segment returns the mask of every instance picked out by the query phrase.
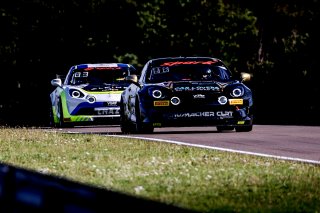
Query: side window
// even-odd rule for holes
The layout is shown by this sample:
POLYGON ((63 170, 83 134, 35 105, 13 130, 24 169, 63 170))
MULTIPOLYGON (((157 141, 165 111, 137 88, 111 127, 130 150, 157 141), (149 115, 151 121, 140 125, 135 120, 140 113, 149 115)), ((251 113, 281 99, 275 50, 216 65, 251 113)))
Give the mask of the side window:
POLYGON ((217 67, 219 74, 220 78, 223 80, 228 80, 229 78, 229 74, 227 72, 227 68, 222 66, 217 66, 217 67))
POLYGON ((146 64, 143 68, 141 72, 141 75, 139 81, 145 82, 149 82, 148 76, 150 75, 150 69, 148 69, 150 64, 150 62, 146 64))
POLYGON ((76 71, 78 72, 75 72, 72 76, 70 83, 73 85, 83 84, 86 83, 89 73, 87 72, 82 72, 76 71))
POLYGON ((172 80, 170 78, 171 75, 169 67, 165 66, 163 67, 153 67, 150 72, 148 78, 150 82, 154 82, 156 83, 168 80, 172 80))

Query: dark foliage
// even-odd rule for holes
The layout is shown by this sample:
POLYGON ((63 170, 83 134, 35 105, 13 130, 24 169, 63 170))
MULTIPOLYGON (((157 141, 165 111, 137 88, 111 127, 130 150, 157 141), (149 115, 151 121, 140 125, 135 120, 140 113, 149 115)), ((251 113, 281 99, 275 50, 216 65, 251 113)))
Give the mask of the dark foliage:
POLYGON ((320 75, 317 67, 319 43, 319 1, 288 0, 284 1, 267 0, 251 2, 241 2, 232 0, 214 1, 191 0, 187 2, 166 0, 151 1, 117 0, 62 1, 58 0, 15 0, 0 2, 0 25, 2 29, 0 36, 0 46, 1 84, 2 98, 0 102, 0 125, 48 125, 49 95, 53 89, 49 82, 57 74, 65 74, 71 65, 81 63, 116 62, 131 63, 140 69, 147 60, 155 57, 185 55, 211 56, 224 59, 235 72, 247 71, 253 73, 254 78, 250 85, 254 91, 255 103, 255 122, 261 124, 297 124, 320 125, 320 105, 317 100, 320 90, 318 80, 320 75))

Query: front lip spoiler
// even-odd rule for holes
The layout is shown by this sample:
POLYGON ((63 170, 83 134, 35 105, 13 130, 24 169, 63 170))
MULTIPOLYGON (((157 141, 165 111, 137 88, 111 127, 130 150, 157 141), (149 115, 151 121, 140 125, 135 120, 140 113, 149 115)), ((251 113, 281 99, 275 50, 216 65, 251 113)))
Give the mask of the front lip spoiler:
POLYGON ((121 116, 119 115, 87 115, 89 116, 84 115, 80 116, 72 116, 64 118, 63 117, 64 122, 69 123, 87 122, 94 122, 98 119, 103 119, 118 118, 121 116))
POLYGON ((234 126, 232 127, 241 126, 249 126, 253 125, 252 120, 243 121, 233 120, 220 120, 218 121, 204 121, 200 122, 199 120, 198 122, 192 121, 187 121, 189 122, 183 121, 173 121, 175 122, 169 121, 171 122, 165 121, 155 121, 149 123, 152 123, 154 127, 187 127, 206 126, 234 126), (243 124, 238 124, 238 122, 240 122, 243 124))
POLYGON ((176 127, 174 126, 181 127, 203 126, 216 126, 220 125, 239 126, 245 126, 252 125, 253 121, 252 117, 246 117, 245 119, 237 118, 227 118, 223 119, 215 118, 209 118, 205 119, 202 117, 197 119, 193 118, 178 118, 174 119, 167 117, 159 116, 155 116, 152 118, 148 118, 148 117, 143 120, 143 123, 153 123, 154 127, 158 126, 154 124, 162 124, 159 126, 168 127, 176 127))

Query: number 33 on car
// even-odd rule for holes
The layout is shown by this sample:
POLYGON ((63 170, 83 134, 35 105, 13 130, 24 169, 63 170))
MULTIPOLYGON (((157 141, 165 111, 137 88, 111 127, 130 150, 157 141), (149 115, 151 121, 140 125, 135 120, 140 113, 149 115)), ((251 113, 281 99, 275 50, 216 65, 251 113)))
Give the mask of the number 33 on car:
POLYGON ((55 127, 60 127, 89 124, 106 123, 113 119, 119 120, 120 114, 119 112, 120 108, 119 104, 121 94, 129 84, 129 83, 125 81, 125 77, 134 74, 136 70, 132 65, 119 63, 104 63, 102 64, 81 64, 73 66, 69 70, 63 83, 60 77, 52 80, 51 84, 56 87, 50 95, 51 105, 51 124, 55 127))

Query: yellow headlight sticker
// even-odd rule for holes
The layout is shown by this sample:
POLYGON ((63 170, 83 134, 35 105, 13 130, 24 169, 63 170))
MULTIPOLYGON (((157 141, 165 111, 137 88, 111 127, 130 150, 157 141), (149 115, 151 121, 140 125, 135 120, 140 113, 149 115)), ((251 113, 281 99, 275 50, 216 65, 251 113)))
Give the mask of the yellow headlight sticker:
POLYGON ((154 106, 169 106, 169 100, 162 100, 160 101, 154 101, 154 106))
POLYGON ((238 121, 237 124, 245 124, 245 121, 238 121))
POLYGON ((243 105, 243 99, 229 99, 229 104, 232 105, 243 105))

